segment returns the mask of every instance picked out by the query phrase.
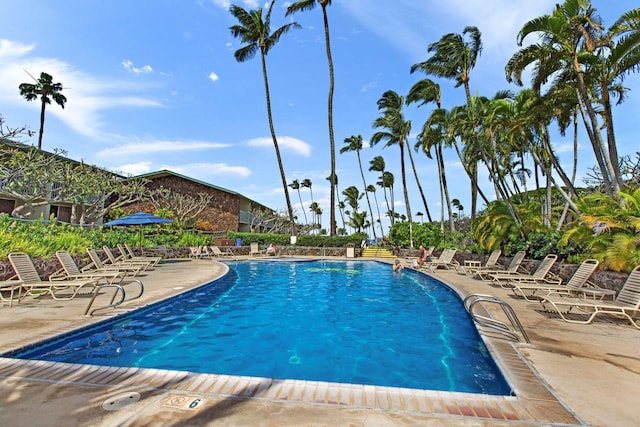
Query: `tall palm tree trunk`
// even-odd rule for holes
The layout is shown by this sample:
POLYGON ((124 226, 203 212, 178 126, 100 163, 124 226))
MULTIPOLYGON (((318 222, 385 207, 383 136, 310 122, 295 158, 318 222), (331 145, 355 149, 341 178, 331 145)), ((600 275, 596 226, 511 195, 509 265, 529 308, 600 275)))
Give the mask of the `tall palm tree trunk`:
MULTIPOLYGON (((387 209, 387 212, 391 212, 391 207, 389 202, 389 198, 387 197, 387 193, 386 186, 382 185, 383 193, 383 195, 387 209)), ((390 222, 392 226, 394 222, 393 219, 393 218, 390 218, 390 222)))
POLYGON ((291 203, 284 169, 280 152, 274 127, 270 99, 270 95, 266 63, 265 55, 262 45, 261 48, 261 58, 265 90, 269 126, 275 150, 280 173, 287 206, 292 234, 295 234, 294 228, 295 226, 295 220, 291 203))
POLYGON ((408 195, 408 191, 406 179, 405 163, 404 156, 404 141, 401 141, 399 145, 400 145, 400 156, 401 164, 402 180, 404 196, 406 207, 407 218, 409 225, 410 243, 410 247, 413 248, 413 236, 412 219, 409 199, 408 195))
MULTIPOLYGON (((333 115, 334 79, 334 68, 332 58, 329 31, 328 17, 325 3, 321 1, 323 16, 325 39, 325 44, 329 70, 329 82, 328 105, 328 122, 330 146, 331 168, 331 177, 335 175, 336 166, 335 149, 334 129, 333 126, 333 115)), ((335 213, 336 189, 332 184, 330 192, 330 236, 336 236, 336 220, 335 213)))
POLYGON ((43 97, 41 108, 40 121, 40 125, 38 141, 38 149, 41 150, 42 146, 43 131, 44 129, 45 115, 46 103, 44 98, 43 97))
POLYGON ((371 227, 373 233, 374 239, 377 239, 377 237, 375 229, 374 222, 373 217, 374 219, 373 211, 371 205, 370 200, 367 189, 367 186, 363 170, 361 161, 360 150, 356 150, 358 161, 360 171, 364 187, 364 191, 366 198, 369 210, 370 215, 372 220, 371 227))
POLYGON ((427 215, 429 222, 433 221, 432 220, 430 212, 425 195, 420 182, 415 164, 410 147, 406 150, 408 151, 411 164, 413 173, 415 178, 418 189, 424 205, 425 211, 427 215))
POLYGON ((439 185, 440 189, 441 209, 441 213, 440 228, 442 232, 444 232, 445 198, 445 191, 447 191, 447 206, 450 206, 448 192, 444 167, 442 148, 440 143, 436 148, 436 159, 438 171, 439 185))
POLYGON ((381 237, 382 238, 384 238, 384 230, 382 226, 381 216, 380 212, 379 205, 377 198, 377 195, 375 191, 375 187, 372 186, 374 191, 373 191, 375 203, 377 209, 378 217, 378 222, 380 227, 381 237))
POLYGON ((611 161, 611 157, 606 148, 600 132, 596 113, 589 99, 583 72, 578 64, 576 63, 578 88, 578 95, 581 102, 581 111, 583 111, 583 120, 594 149, 594 153, 598 162, 605 185, 605 189, 610 196, 614 196, 620 189, 619 181, 620 183, 619 171, 616 171, 611 161))
POLYGON ((303 203, 301 199, 301 193, 299 187, 297 190, 299 196, 300 206, 301 204, 301 209, 303 212, 303 213, 305 220, 305 224, 308 225, 308 221, 305 209, 304 208, 303 203))

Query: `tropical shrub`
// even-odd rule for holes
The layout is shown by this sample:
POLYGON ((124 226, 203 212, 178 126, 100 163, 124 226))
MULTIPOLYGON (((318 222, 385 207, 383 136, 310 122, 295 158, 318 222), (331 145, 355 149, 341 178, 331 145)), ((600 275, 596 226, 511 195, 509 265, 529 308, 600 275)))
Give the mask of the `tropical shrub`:
MULTIPOLYGON (((423 224, 412 222, 413 243, 415 247, 422 245, 426 247, 433 246, 437 248, 441 248, 444 240, 444 237, 439 224, 434 222, 426 223, 423 224)), ((410 236, 409 223, 396 221, 389 231, 389 240, 395 244, 405 247, 409 247, 411 242, 410 236)))
POLYGON ((625 188, 616 195, 619 199, 597 192, 585 196, 578 204, 581 215, 568 229, 562 237, 561 243, 576 242, 580 245, 590 248, 593 257, 599 260, 604 268, 616 271, 631 271, 636 265, 640 264, 640 188, 633 190, 629 188, 625 188))
POLYGON ((66 250, 73 254, 84 253, 87 248, 100 248, 104 245, 114 247, 119 243, 127 243, 133 246, 151 246, 162 245, 174 247, 203 245, 210 243, 211 237, 189 231, 179 231, 167 230, 164 225, 152 225, 143 227, 103 228, 105 227, 84 228, 64 223, 59 223, 53 220, 47 221, 40 220, 32 221, 19 220, 2 213, 0 217, 0 259, 6 259, 9 253, 20 251, 36 257, 49 258, 58 250, 66 250))

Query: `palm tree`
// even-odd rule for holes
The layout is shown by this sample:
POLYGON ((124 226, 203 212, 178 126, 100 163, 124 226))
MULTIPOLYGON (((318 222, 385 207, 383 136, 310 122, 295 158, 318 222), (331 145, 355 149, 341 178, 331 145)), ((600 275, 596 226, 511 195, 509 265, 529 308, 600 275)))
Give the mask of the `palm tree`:
POLYGON ((342 224, 342 228, 346 230, 346 226, 344 216, 344 211, 346 206, 344 201, 339 201, 338 204, 338 208, 340 213, 342 224))
POLYGON ((505 68, 507 79, 521 85, 521 74, 528 65, 535 65, 532 80, 533 89, 539 94, 542 85, 553 78, 550 88, 550 93, 569 84, 576 93, 580 112, 600 170, 605 191, 610 196, 616 196, 623 184, 619 166, 609 101, 610 89, 622 96, 624 92, 621 82, 624 75, 637 69, 639 58, 637 42, 640 14, 637 9, 624 15, 615 23, 610 32, 603 36, 603 24, 589 0, 566 0, 561 4, 557 4, 552 14, 543 15, 524 24, 518 35, 517 41, 520 46, 529 34, 539 34, 541 42, 524 47, 513 55, 505 68), (608 146, 604 143, 601 133, 603 128, 607 130, 608 146), (601 104, 604 109, 603 124, 599 122, 601 107, 593 104, 601 104), (616 44, 614 37, 625 34, 630 30, 630 37, 623 36, 616 44))
MULTIPOLYGON (((366 187, 366 191, 369 192, 373 193, 378 214, 377 219, 378 224, 380 225, 381 237, 384 238, 384 232, 381 221, 381 217, 378 200, 377 199, 376 189, 374 185, 369 185, 366 187)), ((372 218, 373 220, 373 216, 372 214, 372 218)))
POLYGON ((305 218, 305 224, 309 225, 308 224, 308 220, 306 215, 306 211, 304 209, 303 204, 301 199, 300 186, 301 188, 299 181, 296 179, 292 181, 292 183, 288 185, 294 190, 297 190, 299 196, 300 206, 305 218))
POLYGON ((367 227, 370 225, 366 219, 367 213, 366 211, 359 211, 359 201, 364 195, 355 186, 351 186, 347 188, 341 193, 345 196, 346 201, 352 209, 352 211, 349 215, 349 220, 348 224, 358 232, 367 227))
MULTIPOLYGON (((323 16, 325 39, 325 44, 329 70, 328 118, 328 122, 330 146, 331 170, 331 178, 336 174, 335 155, 335 145, 333 125, 333 106, 334 84, 334 69, 331 51, 327 6, 331 6, 331 0, 298 0, 288 6, 285 16, 300 11, 305 11, 313 9, 319 3, 322 10, 323 16)), ((336 236, 336 231, 335 205, 336 195, 336 188, 332 184, 330 192, 330 236, 336 236)))
POLYGON ((308 188, 310 192, 311 200, 313 203, 314 199, 312 189, 312 182, 309 178, 305 178, 300 184, 300 186, 303 188, 308 188))
POLYGON ((40 124, 38 143, 38 149, 41 150, 44 124, 45 120, 45 110, 47 104, 51 104, 51 100, 56 101, 54 102, 64 108, 67 98, 60 93, 63 89, 63 85, 60 83, 53 83, 52 76, 44 72, 41 72, 40 77, 35 84, 31 83, 23 83, 19 85, 20 95, 24 97, 27 101, 32 101, 40 98, 41 103, 40 124))
POLYGON ((266 56, 272 47, 291 29, 301 27, 294 21, 279 28, 272 33, 270 27, 271 14, 275 1, 271 1, 265 19, 262 18, 263 12, 262 8, 248 11, 236 5, 231 5, 229 11, 240 23, 229 27, 234 38, 240 38, 242 43, 247 43, 239 49, 235 51, 234 56, 238 62, 244 62, 254 57, 256 53, 260 52, 265 91, 269 126, 275 150, 285 196, 291 227, 294 227, 295 220, 291 203, 283 164, 273 123, 266 63, 266 56))
POLYGON ((393 91, 390 90, 385 92, 378 101, 378 109, 382 111, 382 116, 376 119, 373 124, 373 128, 382 128, 387 130, 377 132, 372 136, 370 141, 371 147, 382 141, 386 141, 385 147, 397 144, 400 149, 400 159, 401 171, 407 217, 409 223, 410 247, 413 247, 413 237, 411 211, 406 180, 406 176, 404 156, 404 147, 411 129, 411 122, 408 120, 404 120, 402 109, 404 102, 404 98, 393 91))
POLYGON ((600 43, 599 55, 594 67, 601 92, 601 101, 604 111, 603 115, 607 133, 609 154, 616 170, 620 169, 615 138, 611 105, 611 92, 618 96, 618 103, 622 102, 624 96, 628 89, 623 86, 622 82, 625 75, 631 72, 636 71, 640 62, 640 7, 624 13, 605 34, 600 43), (613 39, 620 36, 618 40, 613 39))
MULTIPOLYGON (((356 152, 364 188, 366 189, 367 185, 363 171, 361 160, 360 152, 363 147, 363 140, 361 135, 353 136, 343 139, 346 145, 339 150, 341 154, 352 151, 356 152)), ((370 214, 372 219, 374 218, 368 193, 365 189, 365 194, 370 214)), ((372 228, 374 239, 377 239, 375 228, 372 223, 372 228)))
POLYGON ((312 229, 320 229, 321 227, 321 218, 322 210, 317 202, 312 202, 309 207, 309 209, 312 213, 313 214, 312 221, 312 229))
POLYGON ((468 100, 471 96, 469 85, 470 78, 469 73, 475 67, 477 59, 482 51, 481 34, 477 27, 472 26, 468 26, 464 28, 462 35, 454 33, 450 33, 445 35, 437 42, 430 44, 427 51, 434 53, 431 57, 422 63, 415 64, 410 68, 411 73, 420 70, 427 74, 449 79, 454 79, 456 83, 455 87, 464 86, 466 97, 468 100), (468 42, 464 40, 464 35, 469 35, 470 39, 468 42))
POLYGON ((462 218, 463 213, 463 209, 464 209, 459 200, 460 199, 454 198, 451 203, 459 212, 459 218, 462 218))
POLYGON ((317 227, 320 231, 318 232, 321 234, 325 234, 327 233, 322 233, 322 215, 323 211, 321 207, 317 204, 316 205, 314 212, 317 218, 317 227))
POLYGON ((343 230, 345 227, 344 212, 344 204, 345 203, 340 200, 340 194, 338 190, 338 180, 339 182, 338 176, 334 173, 333 178, 333 180, 331 175, 325 178, 331 183, 331 185, 335 187, 337 204, 336 205, 339 209, 339 214, 340 212, 343 228, 342 226, 343 230))
POLYGON ((368 228, 371 224, 367 219, 367 211, 361 211, 359 212, 353 212, 351 216, 349 222, 350 226, 354 228, 356 233, 360 233, 364 229, 368 228))
POLYGON ((388 212, 391 212, 390 218, 391 220, 391 225, 393 225, 396 217, 395 212, 395 207, 394 188, 395 178, 393 174, 388 171, 384 171, 381 176, 379 182, 378 180, 377 185, 381 186, 385 192, 385 200, 387 204, 387 208, 388 212), (386 191, 387 187, 389 190, 389 197, 390 201, 386 199, 386 191))
MULTIPOLYGON (((445 34, 438 42, 433 43, 428 46, 428 52, 433 52, 432 56, 422 63, 415 64, 410 68, 411 73, 420 70, 427 74, 448 79, 452 79, 456 81, 455 87, 464 86, 467 103, 471 98, 469 83, 471 70, 475 67, 477 59, 480 55, 482 50, 481 34, 476 26, 466 26, 463 31, 462 35, 454 33, 445 34), (468 34, 469 40, 464 40, 468 34)), ((473 169, 475 179, 472 179, 471 210, 471 220, 475 218, 477 206, 477 168, 473 169)))
MULTIPOLYGON (((386 188, 383 184, 382 179, 382 175, 384 174, 385 170, 385 162, 383 156, 375 156, 370 162, 370 166, 368 170, 373 171, 380 172, 381 176, 380 177, 381 181, 377 182, 378 185, 382 187, 383 191, 383 196, 388 210, 390 210, 389 201, 388 201, 386 188)), ((384 237, 384 232, 382 228, 382 224, 380 224, 382 236, 384 237)), ((379 213, 379 219, 381 217, 379 213)), ((379 205, 378 210, 379 212, 379 205)))
POLYGON ((427 121, 424 125, 422 131, 417 137, 416 145, 421 146, 424 153, 431 158, 431 149, 434 148, 435 156, 437 165, 441 207, 440 212, 440 222, 441 230, 444 231, 444 210, 446 205, 449 213, 449 223, 451 232, 455 231, 455 225, 451 218, 451 206, 444 163, 442 147, 446 137, 447 117, 446 110, 440 108, 433 111, 427 121))
MULTIPOLYGON (((423 79, 412 86, 407 96, 406 104, 409 105, 413 103, 418 103, 418 107, 425 105, 431 102, 435 102, 437 109, 441 108, 441 93, 440 86, 436 83, 429 79, 423 79)), ((432 220, 428 206, 414 167, 414 172, 419 190, 422 197, 429 223, 432 220)), ((417 150, 420 146, 417 142, 413 149, 417 150)))
POLYGON ((357 187, 353 186, 345 188, 342 193, 345 197, 346 203, 351 207, 353 211, 357 211, 359 208, 359 200, 364 196, 360 192, 357 187))

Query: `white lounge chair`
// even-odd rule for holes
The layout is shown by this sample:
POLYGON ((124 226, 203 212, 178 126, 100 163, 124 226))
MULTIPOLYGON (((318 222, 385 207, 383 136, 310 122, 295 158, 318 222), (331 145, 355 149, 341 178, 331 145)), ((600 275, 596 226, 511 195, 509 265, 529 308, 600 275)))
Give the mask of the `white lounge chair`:
POLYGON ((110 284, 117 283, 121 283, 126 276, 126 273, 118 270, 103 270, 95 269, 90 271, 82 272, 69 253, 65 250, 58 250, 55 254, 62 268, 50 275, 49 280, 67 280, 90 279, 96 279, 110 284))
POLYGON ((125 267, 129 268, 131 266, 140 266, 141 270, 143 271, 151 267, 153 263, 149 261, 141 261, 129 260, 125 259, 124 254, 116 256, 107 245, 103 246, 103 251, 107 257, 107 265, 119 267, 125 267))
POLYGON ((501 250, 494 250, 489 256, 486 261, 484 266, 480 265, 473 266, 469 265, 460 265, 457 269, 458 272, 464 274, 475 275, 478 271, 483 270, 496 269, 498 265, 497 263, 499 258, 501 254, 501 250))
POLYGON ((233 254, 228 250, 225 252, 221 251, 221 249, 217 246, 210 246, 211 253, 216 257, 219 258, 227 256, 233 256, 233 254))
MULTIPOLYGON (((142 247, 141 250, 143 256, 160 256, 163 258, 174 258, 175 256, 173 249, 161 245, 154 247, 142 247)), ((125 244, 125 247, 129 246, 125 244)), ((130 247, 128 251, 131 251, 130 247)))
POLYGON ((257 242, 253 242, 251 243, 250 244, 250 251, 249 256, 258 255, 258 256, 262 255, 259 249, 259 245, 257 242))
POLYGON ((89 288, 92 293, 98 284, 98 280, 94 278, 90 279, 64 280, 48 281, 42 280, 32 260, 27 253, 15 252, 8 255, 9 261, 19 280, 23 281, 22 286, 23 293, 19 296, 19 301, 30 295, 35 296, 40 296, 44 294, 49 294, 56 300, 66 300, 74 298, 81 290, 89 288), (59 291, 71 291, 71 294, 58 295, 59 291))
POLYGON ((589 324, 598 316, 602 315, 617 316, 625 318, 636 328, 640 330, 640 324, 633 317, 637 315, 640 311, 640 264, 631 272, 617 296, 613 301, 608 300, 588 299, 586 293, 584 298, 577 298, 555 295, 553 294, 541 297, 540 303, 545 310, 551 308, 558 313, 564 321, 572 323, 589 324), (585 315, 587 318, 583 320, 574 319, 567 317, 574 308, 577 313, 585 315))
POLYGON ((587 283, 590 277, 597 268, 599 261, 594 259, 588 259, 583 261, 565 285, 553 285, 545 283, 540 283, 516 282, 512 283, 514 293, 530 301, 537 301, 540 295, 551 294, 564 294, 570 296, 580 292, 587 283))
POLYGON ((560 285, 562 281, 559 277, 554 277, 550 274, 550 270, 557 260, 557 255, 553 254, 549 254, 542 260, 536 269, 533 274, 510 273, 504 272, 494 273, 489 275, 493 283, 503 287, 509 288, 514 286, 514 283, 524 283, 549 284, 560 285))
POLYGON ((87 252, 92 262, 81 269, 82 272, 109 271, 117 271, 125 273, 128 276, 135 276, 144 270, 142 265, 126 265, 122 264, 118 265, 108 264, 103 263, 100 257, 94 249, 87 249, 87 252))
POLYGON ((446 269, 456 268, 460 265, 454 258, 457 248, 445 248, 437 259, 433 259, 424 263, 420 269, 421 270, 427 270, 434 271, 438 268, 442 267, 446 269))
POLYGON ((10 307, 12 307, 15 295, 17 295, 18 302, 20 302, 22 293, 22 286, 24 282, 18 279, 1 281, 0 282, 0 300, 3 303, 8 302, 10 307), (8 292, 8 297, 4 294, 8 292), (16 290, 18 293, 16 294, 16 290))
POLYGON ((162 256, 140 256, 134 254, 133 250, 128 246, 130 245, 117 244, 117 247, 123 256, 123 260, 136 261, 141 261, 150 262, 152 266, 156 266, 162 260, 162 256))
POLYGON ((476 271, 473 278, 479 279, 485 281, 492 281, 491 275, 494 274, 507 272, 508 273, 516 273, 520 271, 522 263, 526 255, 526 251, 518 251, 514 256, 509 264, 506 269, 502 267, 498 264, 492 269, 481 269, 476 271))

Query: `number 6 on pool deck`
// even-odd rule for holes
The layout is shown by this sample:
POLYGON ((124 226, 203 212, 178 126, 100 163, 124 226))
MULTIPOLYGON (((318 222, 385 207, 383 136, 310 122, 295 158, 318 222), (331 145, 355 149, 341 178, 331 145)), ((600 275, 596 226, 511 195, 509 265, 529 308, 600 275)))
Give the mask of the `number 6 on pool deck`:
POLYGON ((188 406, 189 409, 195 409, 199 406, 202 401, 201 399, 196 399, 192 401, 188 406))

